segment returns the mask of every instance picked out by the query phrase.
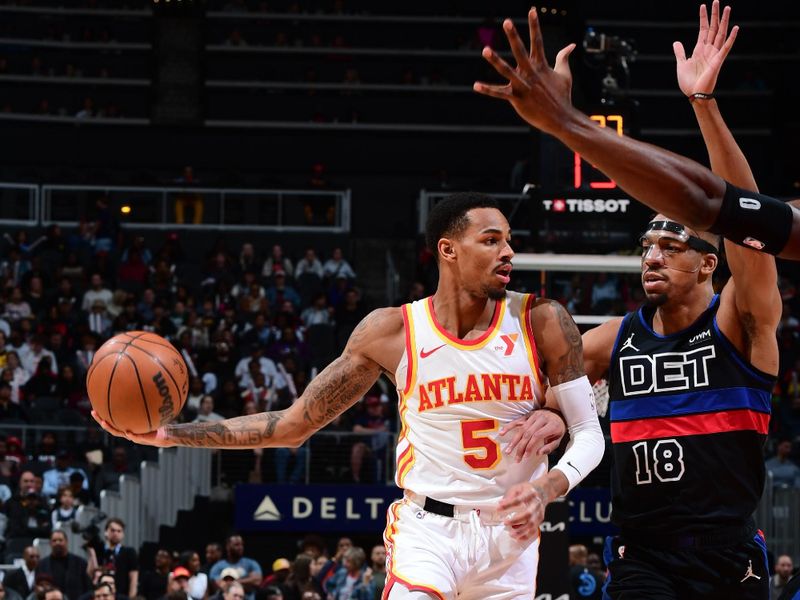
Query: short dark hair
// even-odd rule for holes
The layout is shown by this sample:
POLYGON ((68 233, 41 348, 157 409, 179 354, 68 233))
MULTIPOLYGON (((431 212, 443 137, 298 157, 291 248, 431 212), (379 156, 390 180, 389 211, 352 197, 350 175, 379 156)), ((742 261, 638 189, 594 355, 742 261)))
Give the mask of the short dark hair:
POLYGON ((112 524, 116 524, 120 526, 123 530, 124 531, 126 527, 124 521, 121 519, 116 517, 112 517, 106 522, 105 529, 107 530, 112 524))
POLYGON ((489 208, 500 209, 497 201, 487 195, 473 192, 464 192, 450 195, 444 198, 433 207, 428 215, 426 227, 426 243, 429 249, 438 256, 437 247, 438 241, 443 237, 460 235, 466 229, 469 223, 467 214, 470 210, 478 208, 489 208))

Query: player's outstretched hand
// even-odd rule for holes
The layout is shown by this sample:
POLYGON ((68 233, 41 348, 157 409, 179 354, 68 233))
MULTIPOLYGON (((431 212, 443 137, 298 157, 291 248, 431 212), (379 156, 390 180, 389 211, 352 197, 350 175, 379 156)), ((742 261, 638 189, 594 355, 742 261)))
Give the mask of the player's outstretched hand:
POLYGON ((555 132, 563 122, 565 113, 572 110, 571 99, 572 76, 568 62, 569 55, 575 48, 575 44, 571 44, 560 50, 556 58, 555 67, 551 69, 546 58, 536 7, 529 10, 530 49, 528 53, 512 21, 508 18, 502 23, 517 65, 514 69, 488 46, 483 49, 482 55, 508 83, 504 85, 494 85, 482 82, 474 82, 473 89, 477 92, 509 102, 520 116, 531 125, 547 133, 555 132))
POLYGON ((560 416, 548 410, 534 410, 529 413, 514 420, 500 429, 499 434, 501 437, 514 430, 514 436, 504 450, 509 455, 515 453, 515 462, 520 462, 534 454, 538 456, 548 454, 558 448, 566 431, 565 423, 560 416))
POLYGON ((498 506, 499 511, 505 514, 504 523, 509 528, 511 537, 520 542, 528 541, 536 538, 539 534, 539 527, 544 519, 546 506, 552 497, 547 491, 547 481, 539 479, 532 482, 526 482, 515 484, 506 493, 498 506))
POLYGON ((125 438, 133 442, 144 445, 148 445, 160 447, 170 447, 175 445, 166 441, 162 427, 153 432, 145 434, 136 434, 132 432, 125 432, 115 428, 115 427, 101 418, 94 409, 91 413, 92 417, 96 420, 105 431, 115 436, 125 438))
POLYGON ((699 30, 697 41, 690 57, 687 58, 682 43, 678 41, 672 43, 677 62, 677 75, 679 88, 687 96, 697 93, 711 94, 714 90, 720 70, 724 61, 732 47, 738 32, 738 26, 734 26, 729 36, 730 5, 725 7, 720 18, 720 9, 719 0, 714 0, 712 4, 711 17, 709 21, 706 5, 700 5, 699 30))

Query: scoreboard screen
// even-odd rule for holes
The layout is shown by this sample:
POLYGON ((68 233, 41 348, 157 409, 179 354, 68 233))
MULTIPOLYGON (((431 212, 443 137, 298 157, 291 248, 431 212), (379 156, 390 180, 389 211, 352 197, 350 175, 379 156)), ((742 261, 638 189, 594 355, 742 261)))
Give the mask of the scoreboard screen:
MULTIPOLYGON (((632 249, 640 230, 652 211, 647 207, 632 199, 614 181, 598 170, 578 153, 572 151, 551 136, 542 134, 539 138, 538 159, 539 170, 538 177, 539 185, 534 196, 534 218, 539 220, 539 239, 546 238, 549 245, 563 243, 585 245, 605 251, 632 249)), ((598 127, 609 128, 620 136, 629 135, 631 119, 623 110, 592 111, 589 117, 598 127)))

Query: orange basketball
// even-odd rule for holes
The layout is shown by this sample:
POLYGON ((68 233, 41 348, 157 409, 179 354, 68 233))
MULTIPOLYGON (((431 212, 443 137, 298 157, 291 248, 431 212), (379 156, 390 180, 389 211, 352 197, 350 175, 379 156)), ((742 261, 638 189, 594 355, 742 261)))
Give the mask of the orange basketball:
POLYGON ((153 333, 141 331, 133 331, 119 334, 105 342, 97 351, 87 373, 87 390, 92 406, 101 418, 120 430, 139 434, 153 431, 174 419, 182 409, 188 394, 188 370, 180 353, 167 340, 153 333))

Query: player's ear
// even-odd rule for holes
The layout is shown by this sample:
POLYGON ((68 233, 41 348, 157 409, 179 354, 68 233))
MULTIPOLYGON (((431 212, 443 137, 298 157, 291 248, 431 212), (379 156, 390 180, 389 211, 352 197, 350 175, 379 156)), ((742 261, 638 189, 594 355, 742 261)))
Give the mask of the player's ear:
POLYGON ((441 238, 437 245, 438 252, 440 257, 444 260, 451 261, 455 260, 456 254, 455 244, 452 239, 446 238, 441 238))
POLYGON ((710 277, 717 267, 719 263, 719 257, 712 253, 707 253, 703 255, 703 260, 701 266, 700 272, 710 277))

